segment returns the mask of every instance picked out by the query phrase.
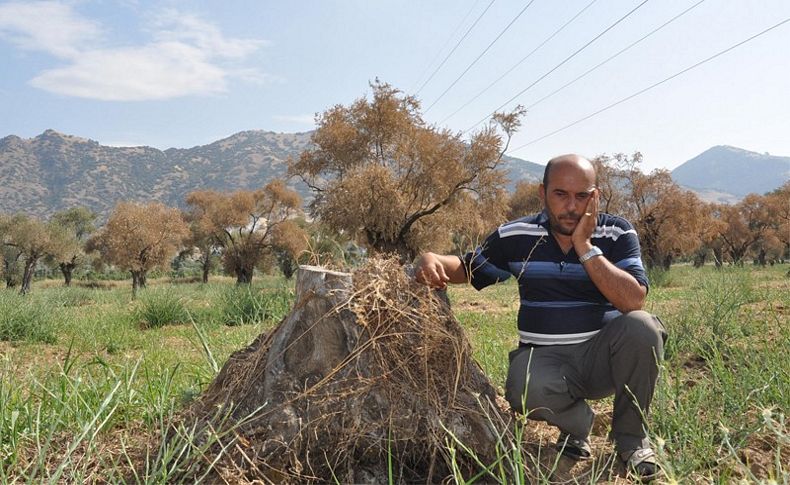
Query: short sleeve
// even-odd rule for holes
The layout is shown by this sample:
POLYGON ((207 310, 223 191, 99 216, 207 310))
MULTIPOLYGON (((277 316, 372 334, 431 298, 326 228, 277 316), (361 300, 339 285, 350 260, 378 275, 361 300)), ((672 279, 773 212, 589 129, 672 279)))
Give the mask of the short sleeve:
POLYGON ((498 230, 487 237, 485 241, 473 251, 465 254, 462 258, 464 269, 473 287, 479 290, 488 286, 508 279, 511 275, 508 269, 507 259, 498 230))
POLYGON ((623 219, 623 222, 626 226, 621 235, 617 238, 612 247, 611 254, 606 256, 615 266, 631 274, 637 281, 642 286, 649 288, 649 281, 642 261, 640 244, 637 233, 631 224, 623 219))

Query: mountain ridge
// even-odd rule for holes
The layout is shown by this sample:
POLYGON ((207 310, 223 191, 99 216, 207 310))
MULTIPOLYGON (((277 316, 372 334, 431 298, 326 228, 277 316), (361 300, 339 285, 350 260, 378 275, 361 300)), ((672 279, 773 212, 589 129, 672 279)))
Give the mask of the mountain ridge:
POLYGON ((717 145, 703 152, 672 170, 672 178, 679 184, 699 192, 712 191, 727 193, 739 198, 751 193, 763 194, 776 188, 790 178, 790 157, 763 154, 727 145, 717 145), (745 169, 746 164, 750 165, 745 169))
MULTIPOLYGON (((260 188, 272 178, 285 176, 288 157, 295 157, 310 145, 311 132, 281 133, 264 130, 244 130, 207 144, 184 148, 171 147, 163 150, 149 146, 108 146, 91 139, 47 130, 36 136, 25 139, 13 134, 0 139, 0 212, 10 213, 23 212, 39 217, 47 217, 56 211, 79 205, 85 206, 106 217, 118 201, 146 201, 157 200, 171 206, 183 207, 185 195, 193 190, 210 189, 225 191, 260 188)), ((786 175, 790 177, 790 158, 763 155, 734 147, 718 146, 710 149, 672 171, 672 176, 678 183, 695 191, 706 200, 733 202, 744 196, 724 189, 729 186, 720 181, 712 187, 703 187, 700 181, 711 180, 710 171, 729 173, 733 156, 725 157, 726 169, 709 160, 709 153, 741 154, 740 159, 762 162, 764 157, 775 158, 787 165, 786 175)), ((545 165, 505 156, 503 165, 509 174, 507 187, 512 191, 518 180, 540 181, 545 165)), ((311 195, 309 189, 299 181, 291 179, 288 184, 306 198, 311 195)), ((778 187, 775 173, 768 170, 767 177, 773 176, 774 184, 769 190, 778 187)), ((764 175, 765 170, 746 170, 764 175)), ((739 175, 736 180, 746 180, 748 175, 739 175)))

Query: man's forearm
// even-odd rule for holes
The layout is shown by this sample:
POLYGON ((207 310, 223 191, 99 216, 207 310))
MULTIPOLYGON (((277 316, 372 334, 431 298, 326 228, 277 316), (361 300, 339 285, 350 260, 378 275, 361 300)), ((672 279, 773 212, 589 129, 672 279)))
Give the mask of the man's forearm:
POLYGON ((639 310, 643 308, 647 291, 632 275, 617 267, 602 255, 590 259, 582 264, 592 281, 608 301, 623 313, 630 311, 639 310))
POLYGON ((454 283, 456 284, 468 282, 468 278, 464 269, 462 260, 458 256, 450 255, 443 255, 427 252, 419 257, 415 262, 415 274, 418 281, 436 287, 443 287, 448 283, 454 283))

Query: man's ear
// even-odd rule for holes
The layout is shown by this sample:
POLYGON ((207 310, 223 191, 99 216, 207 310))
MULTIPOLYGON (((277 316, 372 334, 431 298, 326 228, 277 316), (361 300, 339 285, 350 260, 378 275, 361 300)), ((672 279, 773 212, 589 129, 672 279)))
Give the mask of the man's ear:
POLYGON ((538 188, 538 194, 541 201, 545 204, 545 195, 546 193, 544 185, 541 183, 538 188))

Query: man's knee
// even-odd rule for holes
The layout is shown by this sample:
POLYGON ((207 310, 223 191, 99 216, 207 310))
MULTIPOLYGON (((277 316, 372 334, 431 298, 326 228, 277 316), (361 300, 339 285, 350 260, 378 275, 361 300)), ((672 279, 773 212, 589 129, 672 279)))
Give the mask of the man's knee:
POLYGON ((567 406, 570 399, 567 383, 561 376, 550 373, 528 373, 520 380, 512 378, 514 373, 509 373, 505 396, 514 411, 522 414, 526 414, 533 419, 546 419, 545 416, 567 406))
POLYGON ((627 345, 647 349, 654 348, 663 352, 663 344, 667 337, 667 335, 663 325, 657 317, 645 311, 638 310, 625 313, 613 321, 622 326, 623 338, 627 340, 627 345))

